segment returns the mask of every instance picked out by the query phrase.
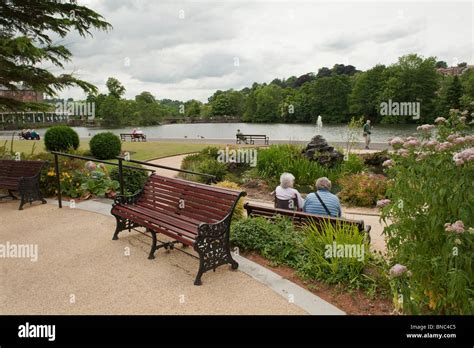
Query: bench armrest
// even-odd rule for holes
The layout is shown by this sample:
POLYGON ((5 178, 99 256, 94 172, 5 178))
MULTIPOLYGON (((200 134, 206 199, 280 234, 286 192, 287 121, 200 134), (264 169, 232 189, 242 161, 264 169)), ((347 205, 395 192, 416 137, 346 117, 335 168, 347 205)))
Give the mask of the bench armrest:
POLYGON ((113 205, 115 206, 117 204, 133 204, 137 202, 143 192, 143 190, 142 190, 137 193, 133 195, 117 195, 115 196, 113 205))

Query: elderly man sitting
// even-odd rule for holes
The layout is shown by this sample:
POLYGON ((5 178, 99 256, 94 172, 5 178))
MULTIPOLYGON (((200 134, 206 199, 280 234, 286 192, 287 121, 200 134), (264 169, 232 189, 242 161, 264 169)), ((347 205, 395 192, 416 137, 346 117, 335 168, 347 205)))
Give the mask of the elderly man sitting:
POLYGON ((294 184, 295 178, 291 173, 283 173, 280 178, 280 185, 274 190, 275 196, 275 207, 277 208, 293 210, 300 210, 305 202, 297 190, 293 188, 294 184))
POLYGON ((333 217, 341 217, 341 208, 340 203, 338 197, 330 192, 331 186, 331 181, 326 177, 322 177, 316 180, 316 192, 308 194, 304 203, 303 207, 303 211, 308 213, 322 215, 327 215, 333 217))

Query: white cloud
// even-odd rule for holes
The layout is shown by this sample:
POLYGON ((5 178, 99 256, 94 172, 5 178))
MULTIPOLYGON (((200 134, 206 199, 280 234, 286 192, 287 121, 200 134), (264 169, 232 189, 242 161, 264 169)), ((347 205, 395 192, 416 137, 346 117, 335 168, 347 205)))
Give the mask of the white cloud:
MULTIPOLYGON (((216 89, 242 88, 255 82, 268 82, 273 79, 299 75, 338 63, 350 64, 364 70, 378 63, 391 64, 401 55, 414 52, 427 56, 434 55, 449 62, 456 60, 473 62, 472 2, 388 2, 256 1, 202 1, 183 0, 178 2, 142 0, 79 0, 103 15, 114 27, 113 31, 95 33, 93 38, 84 39, 73 34, 63 40, 74 54, 72 63, 67 65, 67 71, 75 71, 81 77, 97 85, 101 90, 105 90, 105 80, 111 76, 118 78, 127 88, 127 97, 131 98, 145 90, 152 92, 157 98, 189 99, 193 98, 205 101, 216 89), (234 66, 237 58, 239 65, 234 66)), ((62 94, 79 98, 84 95, 79 89, 72 89, 62 94)))

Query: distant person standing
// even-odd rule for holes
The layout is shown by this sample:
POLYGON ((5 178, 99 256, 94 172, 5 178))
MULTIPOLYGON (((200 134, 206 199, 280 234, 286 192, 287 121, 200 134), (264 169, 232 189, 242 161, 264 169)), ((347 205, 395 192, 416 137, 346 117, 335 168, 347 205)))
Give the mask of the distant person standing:
POLYGON ((365 148, 368 149, 369 149, 369 145, 371 141, 371 129, 372 129, 370 120, 367 120, 363 127, 363 135, 365 139, 365 148))

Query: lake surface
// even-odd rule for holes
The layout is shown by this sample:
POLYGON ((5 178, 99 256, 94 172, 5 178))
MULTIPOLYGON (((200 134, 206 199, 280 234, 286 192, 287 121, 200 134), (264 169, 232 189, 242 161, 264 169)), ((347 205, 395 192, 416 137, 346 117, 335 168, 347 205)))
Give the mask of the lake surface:
MULTIPOLYGON (((197 124, 173 124, 157 126, 144 127, 136 128, 142 130, 146 134, 148 139, 217 139, 235 139, 237 129, 240 129, 243 134, 264 134, 269 136, 270 140, 290 141, 308 141, 314 136, 319 134, 326 138, 329 142, 343 142, 347 140, 347 129, 346 125, 325 125, 320 129, 314 125, 306 124, 263 124, 241 123, 201 123, 197 124)), ((408 136, 413 134, 416 130, 416 125, 376 125, 372 131, 372 142, 387 142, 389 138, 396 136, 408 136)), ((101 128, 73 127, 81 138, 88 138, 98 133, 106 131, 110 131, 118 135, 121 133, 131 133, 133 127, 108 129, 101 128)), ((0 135, 5 136, 10 135, 13 131, 1 131, 0 135)), ((362 128, 358 135, 358 141, 363 141, 362 132, 362 128)), ((46 129, 37 130, 42 137, 45 133, 46 129)))

